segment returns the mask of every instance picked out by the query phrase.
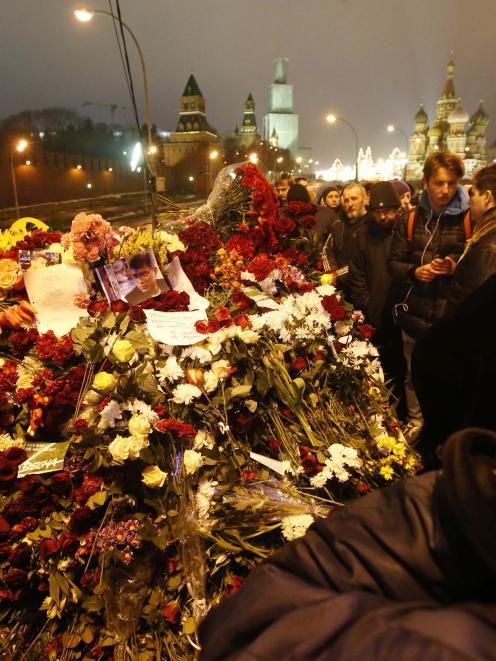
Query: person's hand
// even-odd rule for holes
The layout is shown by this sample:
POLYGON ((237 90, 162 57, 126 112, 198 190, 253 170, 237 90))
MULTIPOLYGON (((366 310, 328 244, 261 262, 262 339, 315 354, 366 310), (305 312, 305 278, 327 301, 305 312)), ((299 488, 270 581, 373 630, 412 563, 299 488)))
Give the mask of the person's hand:
POLYGON ((0 313, 0 326, 8 328, 15 328, 25 324, 31 324, 34 320, 36 314, 36 310, 28 301, 21 301, 20 303, 13 306, 0 313))
POLYGON ((449 257, 443 258, 436 258, 430 263, 433 269, 437 275, 452 275, 456 267, 456 264, 453 259, 449 257))
POLYGON ((433 269, 431 263, 418 267, 415 271, 415 278, 422 282, 431 282, 439 273, 433 269))

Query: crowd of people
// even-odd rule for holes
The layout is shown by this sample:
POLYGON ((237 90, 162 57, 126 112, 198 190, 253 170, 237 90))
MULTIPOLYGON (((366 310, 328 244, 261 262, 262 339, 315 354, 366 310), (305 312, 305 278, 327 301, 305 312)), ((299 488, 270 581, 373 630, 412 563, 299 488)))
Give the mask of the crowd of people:
MULTIPOLYGON (((325 266, 336 273, 338 287, 352 304, 364 313, 367 322, 375 328, 374 342, 379 350, 384 371, 396 400, 398 416, 406 422, 406 434, 412 443, 417 441, 427 468, 439 466, 436 447, 441 441, 439 424, 435 424, 438 399, 449 400, 449 393, 462 376, 446 385, 442 372, 434 376, 428 368, 435 356, 445 355, 432 346, 435 337, 441 350, 446 339, 438 329, 450 325, 459 308, 468 309, 471 295, 496 272, 496 165, 489 165, 476 172, 471 183, 461 184, 465 173, 463 162, 456 154, 446 151, 435 151, 425 160, 423 190, 418 194, 409 183, 402 181, 381 181, 373 184, 352 182, 342 187, 326 186, 315 195, 305 179, 294 180, 287 175, 281 175, 275 183, 275 191, 282 207, 292 200, 315 201, 319 208, 316 217, 316 231, 323 235, 322 257, 325 266), (438 391, 433 393, 432 380, 438 385, 438 391)), ((461 421, 458 427, 449 426, 448 433, 464 426, 461 421)), ((470 424, 479 424, 474 417, 470 424)))
MULTIPOLYGON (((399 391, 402 359, 409 435, 423 456, 424 473, 375 492, 315 523, 304 536, 286 545, 255 572, 239 592, 211 612, 201 626, 202 659, 335 659, 460 661, 493 659, 496 642, 495 590, 496 576, 496 409, 493 402, 496 377, 496 346, 493 335, 496 305, 496 164, 478 170, 469 185, 461 185, 465 166, 453 152, 435 152, 425 161, 423 189, 418 198, 405 182, 378 182, 369 188, 357 183, 323 189, 316 201, 333 212, 322 255, 338 277, 338 285, 377 330, 375 337, 385 371, 399 391)), ((276 192, 283 206, 297 187, 286 178, 276 182, 276 192)))

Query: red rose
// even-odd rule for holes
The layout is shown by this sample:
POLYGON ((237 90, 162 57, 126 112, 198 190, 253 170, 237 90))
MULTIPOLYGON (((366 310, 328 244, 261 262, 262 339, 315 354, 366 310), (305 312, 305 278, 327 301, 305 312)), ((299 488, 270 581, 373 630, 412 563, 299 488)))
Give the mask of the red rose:
POLYGON ((98 315, 103 314, 110 308, 106 300, 100 299, 101 300, 91 301, 87 309, 89 314, 93 317, 98 315))
POLYGON ((113 312, 118 313, 127 311, 129 307, 128 303, 121 300, 116 300, 118 301, 113 301, 111 304, 111 308, 113 312))
POLYGON ((356 488, 359 493, 363 494, 367 493, 370 489, 370 485, 362 481, 358 481, 356 485, 356 488))
POLYGON ((362 324, 357 326, 357 329, 364 338, 368 339, 372 338, 375 333, 375 329, 372 325, 366 324, 362 324))
POLYGON ((17 568, 12 568, 3 576, 3 580, 9 589, 20 589, 26 586, 27 582, 28 576, 27 572, 21 569, 17 568))
POLYGON ((275 219, 274 223, 274 227, 275 231, 279 234, 287 234, 295 230, 296 224, 293 219, 284 215, 282 215, 275 219))
POLYGON ((249 317, 244 313, 240 313, 236 315, 235 314, 234 321, 235 325, 238 326, 243 329, 249 328, 251 327, 251 323, 249 317))
POLYGON ((303 356, 298 356, 293 359, 293 360, 290 365, 291 370, 299 371, 303 370, 306 366, 306 360, 303 356))
POLYGON ((88 532, 92 525, 97 510, 92 511, 88 507, 84 506, 73 512, 69 522, 69 528, 74 534, 79 536, 88 532))
POLYGON ((59 546, 56 539, 43 539, 40 543, 40 550, 39 548, 40 557, 44 559, 48 558, 59 550, 59 546))
POLYGON ((168 622, 172 624, 176 623, 178 616, 180 612, 180 608, 177 602, 172 601, 162 607, 161 612, 163 616, 168 622))
POLYGON ((26 526, 22 524, 15 524, 11 529, 9 537, 9 540, 14 541, 23 537, 24 537, 27 532, 28 531, 26 526))
POLYGON ((198 333, 203 334, 207 334, 209 331, 207 322, 203 320, 198 320, 200 321, 195 322, 195 328, 198 333))
POLYGON ((38 525, 38 520, 33 517, 24 517, 21 522, 21 526, 22 525, 30 532, 36 529, 38 525))
POLYGON ((8 558, 12 551, 12 546, 11 548, 10 544, 3 542, 5 543, 0 543, 0 562, 4 561, 8 558))
POLYGON ((219 322, 215 319, 210 319, 208 323, 208 331, 209 333, 213 333, 217 332, 220 328, 220 326, 219 322))
POLYGON ((66 496, 71 493, 72 487, 71 478, 68 472, 59 472, 52 476, 50 482, 50 489, 58 495, 62 496, 66 496))
POLYGON ((228 320, 230 317, 230 313, 228 309, 224 306, 219 306, 215 311, 215 317, 219 322, 228 320))
POLYGON ((31 547, 26 543, 21 543, 14 549, 12 551, 8 558, 8 560, 13 567, 22 567, 28 565, 31 558, 31 547))
POLYGON ((137 306, 131 306, 129 310, 129 314, 132 320, 138 323, 142 323, 146 322, 146 316, 144 311, 141 307, 137 306))
POLYGON ((4 485, 10 483, 16 478, 18 470, 17 466, 7 461, 4 457, 0 457, 0 484, 4 485))
POLYGON ((18 488, 22 491, 27 493, 34 492, 38 487, 42 483, 39 477, 35 475, 27 475, 19 480, 17 484, 18 488))
POLYGON ((76 535, 66 532, 62 533, 58 539, 58 544, 59 548, 62 553, 73 553, 79 546, 79 539, 76 535))
POLYGON ((6 519, 2 516, 0 516, 0 539, 5 537, 9 534, 11 529, 10 525, 6 519))
POLYGON ((339 302, 335 295, 327 295, 322 298, 322 305, 326 311, 330 314, 333 320, 339 320, 343 319, 346 315, 346 310, 339 302))

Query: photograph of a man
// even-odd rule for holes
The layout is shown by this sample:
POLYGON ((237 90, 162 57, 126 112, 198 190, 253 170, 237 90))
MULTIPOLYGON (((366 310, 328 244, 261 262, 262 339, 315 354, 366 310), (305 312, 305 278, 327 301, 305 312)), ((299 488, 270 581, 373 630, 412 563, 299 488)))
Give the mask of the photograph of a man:
POLYGON ((134 288, 126 294, 125 299, 132 306, 159 295, 170 289, 158 267, 153 251, 150 249, 146 251, 138 253, 128 259, 129 273, 133 279, 135 284, 134 288))

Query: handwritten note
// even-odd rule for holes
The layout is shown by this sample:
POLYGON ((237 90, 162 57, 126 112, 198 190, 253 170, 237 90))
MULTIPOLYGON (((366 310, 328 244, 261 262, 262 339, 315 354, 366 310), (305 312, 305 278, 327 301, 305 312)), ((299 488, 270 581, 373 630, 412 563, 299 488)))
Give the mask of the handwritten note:
POLYGON ((78 307, 74 303, 74 298, 76 294, 86 293, 87 289, 80 266, 64 264, 59 264, 44 268, 28 270, 24 275, 25 287, 30 301, 37 311, 36 321, 39 333, 44 333, 51 330, 59 337, 63 336, 76 326, 80 318, 88 316, 87 311, 78 307))
POLYGON ((150 334, 155 341, 174 346, 189 346, 205 339, 207 335, 198 333, 194 326, 196 321, 206 319, 205 311, 201 310, 197 310, 185 312, 164 312, 153 310, 144 310, 147 320, 147 327, 150 334))
POLYGON ((209 307, 209 302, 195 291, 191 282, 183 270, 179 259, 177 256, 167 265, 167 276, 171 285, 174 290, 185 292, 190 296, 189 310, 204 310, 209 307))

